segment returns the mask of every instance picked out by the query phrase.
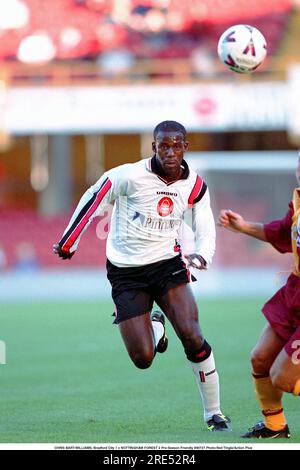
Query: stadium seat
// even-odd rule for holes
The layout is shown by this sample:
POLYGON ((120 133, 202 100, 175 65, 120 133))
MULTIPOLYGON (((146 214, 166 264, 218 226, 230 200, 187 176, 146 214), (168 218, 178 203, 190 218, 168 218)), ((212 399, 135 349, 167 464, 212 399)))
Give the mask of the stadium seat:
MULTIPOLYGON (((52 0, 51 5, 37 0, 25 0, 30 12, 28 23, 20 29, 3 30, 0 45, 0 59, 16 59, 22 40, 37 32, 44 32, 49 36, 55 47, 57 60, 68 60, 82 58, 94 59, 105 51, 121 47, 127 49, 138 58, 188 58, 204 39, 209 39, 214 46, 221 33, 231 24, 243 22, 259 27, 267 38, 269 54, 273 54, 277 49, 285 29, 286 23, 292 8, 293 0, 266 0, 262 2, 243 0, 236 2, 224 3, 224 8, 220 8, 220 3, 216 0, 189 0, 185 1, 171 0, 165 9, 163 3, 150 0, 132 0, 127 11, 125 7, 116 11, 115 2, 86 0, 52 0), (160 13, 161 17, 152 23, 143 22, 150 11, 160 13), (180 22, 175 23, 177 14, 180 22), (140 26, 136 17, 141 18, 140 26), (136 21, 130 21, 134 17, 136 21)), ((215 55, 215 46, 211 52, 215 55)))
MULTIPOLYGON (((41 217, 33 211, 28 210, 24 211, 14 210, 8 211, 0 211, 0 243, 6 254, 8 262, 8 267, 12 268, 16 261, 16 252, 17 248, 21 243, 25 242, 33 246, 39 264, 42 268, 46 267, 67 268, 69 263, 63 262, 57 257, 53 255, 52 246, 61 236, 67 221, 70 214, 66 214, 65 216, 41 217)), ((72 259, 72 267, 76 266, 83 267, 89 266, 96 267, 103 267, 105 262, 105 241, 99 240, 96 236, 96 226, 100 219, 96 219, 85 234, 80 245, 80 249, 72 259)))

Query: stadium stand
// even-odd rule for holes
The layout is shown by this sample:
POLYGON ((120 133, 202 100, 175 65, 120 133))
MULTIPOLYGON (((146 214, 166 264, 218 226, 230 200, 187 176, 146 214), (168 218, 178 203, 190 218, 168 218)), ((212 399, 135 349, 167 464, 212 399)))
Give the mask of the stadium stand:
MULTIPOLYGON (((57 81, 63 78, 70 80, 105 78, 107 62, 114 61, 114 72, 124 78, 124 68, 129 80, 136 78, 152 79, 160 74, 156 70, 164 66, 164 59, 189 59, 198 48, 204 47, 215 63, 215 73, 222 73, 222 67, 216 59, 216 43, 221 33, 229 26, 236 23, 245 22, 258 27, 267 37, 269 57, 277 51, 293 9, 293 0, 267 0, 263 2, 249 1, 229 2, 226 8, 219 8, 219 0, 190 0, 183 2, 176 0, 134 0, 128 1, 66 0, 52 0, 50 9, 48 3, 37 0, 26 0, 28 13, 22 24, 17 27, 2 28, 2 35, 0 45, 0 59, 8 60, 7 71, 11 83, 20 83, 26 76, 29 84, 31 80, 36 81, 39 76, 44 82, 50 80, 57 81), (28 63, 45 63, 53 59, 50 67, 30 70, 28 63), (81 59, 85 60, 80 65, 75 64, 78 73, 74 73, 74 63, 81 59), (17 64, 15 59, 20 59, 24 66, 17 64), (121 62, 120 69, 116 65, 116 60, 121 62), (151 74, 152 63, 154 70, 151 74), (105 56, 106 62, 101 60, 105 56), (160 61, 157 67, 156 60, 160 61), (136 64, 141 60, 145 62, 136 64), (143 73, 139 72, 142 67, 143 73)), ((181 65, 179 61, 169 72, 169 77, 177 73, 181 74, 181 65)), ((187 65, 191 77, 198 70, 193 70, 193 62, 188 60, 187 65)), ((13 4, 18 6, 18 0, 14 0, 13 4)))
MULTIPOLYGON (((18 211, 18 210, 3 211, 0 211, 0 241, 2 249, 5 253, 7 258, 7 268, 13 268, 17 260, 17 248, 20 244, 25 243, 30 244, 34 249, 37 260, 41 268, 48 267, 68 267, 68 263, 63 263, 57 257, 53 256, 52 249, 53 241, 60 237, 65 228, 67 216, 55 216, 47 218, 40 216, 33 211, 27 210, 18 211)), ((98 239, 96 235, 96 227, 101 219, 97 219, 85 234, 80 245, 80 251, 78 251, 72 260, 72 267, 81 266, 81 267, 90 266, 104 266, 105 258, 105 241, 98 239)))

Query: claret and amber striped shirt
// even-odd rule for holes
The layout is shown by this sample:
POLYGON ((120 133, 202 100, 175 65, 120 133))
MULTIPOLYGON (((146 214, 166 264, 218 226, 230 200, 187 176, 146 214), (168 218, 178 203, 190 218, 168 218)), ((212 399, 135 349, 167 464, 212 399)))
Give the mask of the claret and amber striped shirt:
POLYGON ((295 267, 294 274, 300 277, 300 188, 295 188, 293 195, 293 199, 289 204, 289 210, 283 219, 274 221, 264 225, 264 229, 266 234, 267 239, 280 253, 292 252, 294 257, 295 267))

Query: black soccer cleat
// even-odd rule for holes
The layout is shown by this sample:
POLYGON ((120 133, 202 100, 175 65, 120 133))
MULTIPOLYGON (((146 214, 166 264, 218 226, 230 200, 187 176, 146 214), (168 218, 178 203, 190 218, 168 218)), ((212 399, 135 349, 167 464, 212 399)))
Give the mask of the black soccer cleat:
POLYGON ((251 428, 250 428, 248 432, 241 436, 241 437, 246 439, 249 438, 264 439, 285 438, 290 438, 290 433, 288 425, 285 426, 282 430, 276 431, 272 430, 265 426, 264 422, 259 422, 256 424, 251 428))
POLYGON ((227 432, 231 431, 230 420, 230 419, 222 414, 214 414, 207 422, 207 427, 210 431, 215 432, 220 432, 218 431, 227 432))
POLYGON ((164 353, 166 350, 168 346, 168 337, 166 336, 165 327, 165 318, 164 314, 160 311, 153 311, 151 315, 151 320, 154 321, 161 322, 164 328, 164 334, 160 340, 159 341, 156 347, 156 351, 160 353, 164 353))

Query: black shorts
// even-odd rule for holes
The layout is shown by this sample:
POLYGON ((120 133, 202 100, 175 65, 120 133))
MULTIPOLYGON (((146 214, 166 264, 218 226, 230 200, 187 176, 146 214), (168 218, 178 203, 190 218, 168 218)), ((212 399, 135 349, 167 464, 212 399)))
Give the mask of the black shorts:
POLYGON ((112 297, 115 304, 115 323, 119 323, 123 321, 143 314, 152 310, 153 304, 159 297, 163 295, 170 289, 179 285, 190 282, 190 274, 180 254, 176 257, 139 267, 129 267, 121 268, 114 265, 107 259, 107 276, 112 286, 112 297))

